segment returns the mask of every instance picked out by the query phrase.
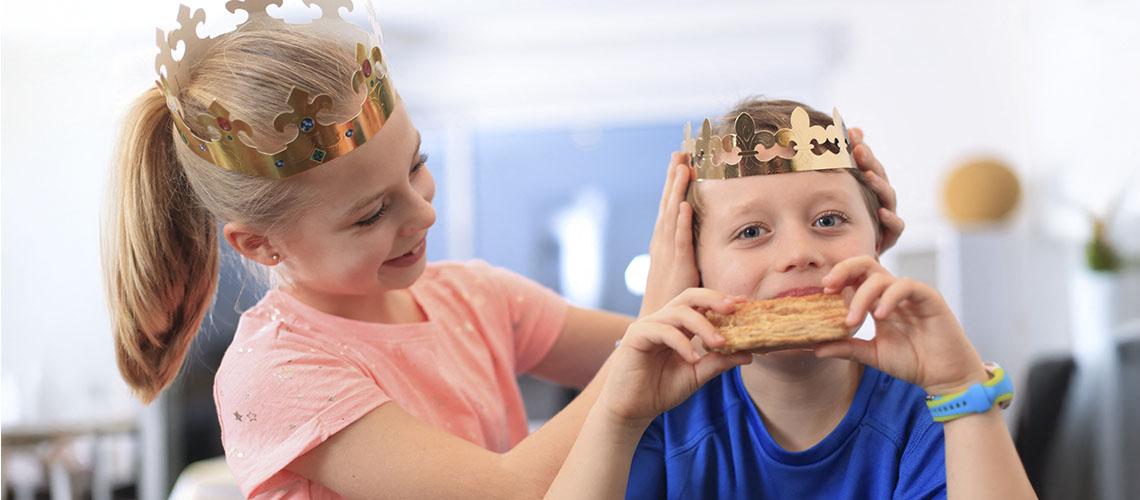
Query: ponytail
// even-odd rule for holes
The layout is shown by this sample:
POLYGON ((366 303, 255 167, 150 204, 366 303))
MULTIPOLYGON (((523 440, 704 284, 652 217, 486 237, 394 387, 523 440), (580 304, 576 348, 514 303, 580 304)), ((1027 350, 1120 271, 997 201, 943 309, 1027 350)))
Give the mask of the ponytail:
POLYGON ((173 122, 164 97, 157 88, 151 88, 133 104, 120 140, 117 159, 112 171, 110 209, 103 233, 103 265, 118 365, 122 377, 141 400, 149 404, 173 380, 212 300, 218 281, 219 257, 217 222, 196 196, 177 157, 172 133, 173 122))
MULTIPOLYGON (((242 174, 210 164, 175 140, 173 121, 162 92, 153 87, 134 103, 127 118, 114 167, 110 208, 103 232, 103 266, 120 373, 138 397, 148 403, 175 378, 217 288, 219 266, 218 222, 237 222, 266 233, 283 229, 302 212, 319 202, 298 176, 280 180, 242 174)), ((179 108, 186 117, 207 113, 215 97, 225 96, 229 111, 252 125, 252 147, 270 148, 289 135, 271 126, 296 85, 310 90, 314 95, 327 94, 340 106, 331 110, 327 118, 344 121, 360 112, 357 95, 348 78, 358 67, 353 51, 300 29, 235 31, 224 36, 195 67, 191 85, 179 97, 179 108)), ((209 131, 189 121, 191 131, 205 138, 209 131)))

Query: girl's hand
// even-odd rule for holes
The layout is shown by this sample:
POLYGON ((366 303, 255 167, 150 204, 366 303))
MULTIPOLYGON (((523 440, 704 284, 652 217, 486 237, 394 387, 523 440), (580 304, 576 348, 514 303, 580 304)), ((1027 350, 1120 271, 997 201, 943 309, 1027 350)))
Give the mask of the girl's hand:
POLYGON ((650 267, 639 317, 656 311, 687 288, 699 286, 699 277, 694 258, 691 224, 692 208, 685 200, 690 179, 687 157, 682 153, 674 152, 671 157, 650 247, 650 267))
POLYGON ((890 185, 884 168, 874 156, 870 149, 863 141, 863 132, 858 128, 851 128, 847 130, 851 141, 852 152, 858 167, 863 172, 880 201, 881 207, 878 213, 882 227, 882 235, 879 248, 880 255, 896 243, 905 226, 904 221, 896 214, 897 202, 896 193, 890 185))
POLYGON ((939 293, 921 282, 893 276, 871 257, 863 256, 846 260, 835 266, 823 280, 826 293, 837 293, 850 286, 855 288, 847 321, 848 326, 857 326, 869 311, 875 320, 876 334, 872 340, 850 339, 821 344, 814 349, 818 357, 851 359, 876 368, 897 378, 920 386, 929 394, 939 396, 963 390, 976 383, 989 380, 980 358, 955 317, 939 293))
POLYGON ((752 354, 745 352, 728 355, 712 352, 701 355, 689 339, 696 335, 709 347, 720 347, 725 342, 703 313, 709 309, 726 314, 731 313, 744 298, 726 296, 710 289, 692 288, 683 292, 660 310, 638 320, 630 326, 611 359, 608 376, 597 403, 619 421, 634 424, 645 424, 661 413, 681 403, 711 378, 733 367, 751 362, 752 354))

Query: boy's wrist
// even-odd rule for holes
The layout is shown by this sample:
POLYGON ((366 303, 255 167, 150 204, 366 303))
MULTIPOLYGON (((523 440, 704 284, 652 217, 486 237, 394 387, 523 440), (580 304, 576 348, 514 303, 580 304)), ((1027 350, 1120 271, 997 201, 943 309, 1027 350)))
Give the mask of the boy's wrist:
POLYGON ((621 415, 600 404, 595 406, 591 409, 589 418, 596 419, 600 425, 614 433, 636 435, 639 439, 654 418, 632 418, 621 415))
POLYGON ((965 416, 990 413, 996 405, 1003 409, 1008 407, 1013 396, 1013 385, 1008 375, 995 363, 986 363, 984 367, 987 374, 987 380, 969 385, 964 389, 944 394, 928 393, 927 405, 935 422, 946 423, 965 416))
POLYGON ((942 382, 922 388, 929 396, 938 397, 959 393, 964 391, 976 384, 988 381, 992 375, 985 365, 979 362, 975 368, 970 370, 968 374, 963 378, 957 380, 942 382))

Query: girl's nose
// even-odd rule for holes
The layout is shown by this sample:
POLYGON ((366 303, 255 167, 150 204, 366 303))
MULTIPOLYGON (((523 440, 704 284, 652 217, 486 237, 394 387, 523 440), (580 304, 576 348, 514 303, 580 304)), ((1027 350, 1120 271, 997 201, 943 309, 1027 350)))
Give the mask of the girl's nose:
POLYGON ((412 210, 412 213, 400 232, 400 237, 410 237, 421 231, 428 229, 433 225, 436 219, 436 214, 429 198, 416 197, 415 205, 412 210))

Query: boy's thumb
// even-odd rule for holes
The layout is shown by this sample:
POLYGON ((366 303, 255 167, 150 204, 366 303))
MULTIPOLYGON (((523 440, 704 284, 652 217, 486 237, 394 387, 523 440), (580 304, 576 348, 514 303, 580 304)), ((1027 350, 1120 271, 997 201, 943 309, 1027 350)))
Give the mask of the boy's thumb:
POLYGON ((874 349, 872 342, 860 339, 851 338, 842 340, 833 341, 820 344, 814 348, 815 355, 819 358, 838 358, 856 361, 866 365, 876 367, 874 349))

